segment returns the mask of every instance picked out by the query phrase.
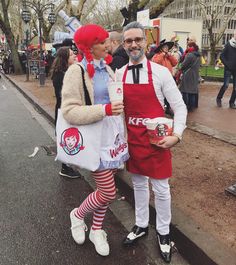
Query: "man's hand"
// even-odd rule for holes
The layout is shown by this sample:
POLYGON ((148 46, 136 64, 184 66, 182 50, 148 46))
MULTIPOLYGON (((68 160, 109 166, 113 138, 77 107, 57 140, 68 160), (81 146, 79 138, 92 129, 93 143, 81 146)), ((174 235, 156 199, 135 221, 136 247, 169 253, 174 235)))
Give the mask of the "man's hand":
POLYGON ((176 136, 166 136, 155 145, 161 148, 166 149, 170 148, 177 144, 179 142, 179 138, 176 136))
POLYGON ((123 112, 124 108, 123 102, 117 102, 119 101, 111 103, 112 113, 112 115, 119 115, 123 112))

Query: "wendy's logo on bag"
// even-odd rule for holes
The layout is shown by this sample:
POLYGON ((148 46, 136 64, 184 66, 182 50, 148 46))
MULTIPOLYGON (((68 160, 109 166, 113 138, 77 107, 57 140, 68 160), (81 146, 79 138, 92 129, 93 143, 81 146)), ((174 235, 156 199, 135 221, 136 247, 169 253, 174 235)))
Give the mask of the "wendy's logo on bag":
POLYGON ((127 147, 127 143, 122 142, 120 138, 119 134, 117 134, 114 144, 116 147, 114 149, 110 149, 110 154, 112 158, 116 157, 118 155, 123 152, 124 152, 124 151, 127 147))
POLYGON ((68 155, 74 155, 78 153, 85 148, 83 145, 83 139, 82 135, 78 129, 74 127, 64 130, 63 133, 61 135, 61 140, 60 145, 63 149, 68 155))
POLYGON ((116 94, 122 94, 122 89, 121 88, 117 88, 116 92, 118 93, 116 94))

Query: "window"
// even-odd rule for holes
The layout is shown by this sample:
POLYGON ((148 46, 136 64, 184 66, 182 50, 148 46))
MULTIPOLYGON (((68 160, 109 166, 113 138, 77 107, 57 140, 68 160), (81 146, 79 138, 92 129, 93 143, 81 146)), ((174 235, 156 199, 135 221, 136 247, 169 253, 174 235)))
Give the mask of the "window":
POLYGON ((225 15, 229 14, 230 10, 230 7, 225 7, 224 12, 225 15))
POLYGON ((226 43, 226 34, 223 34, 222 40, 222 44, 225 45, 226 43))

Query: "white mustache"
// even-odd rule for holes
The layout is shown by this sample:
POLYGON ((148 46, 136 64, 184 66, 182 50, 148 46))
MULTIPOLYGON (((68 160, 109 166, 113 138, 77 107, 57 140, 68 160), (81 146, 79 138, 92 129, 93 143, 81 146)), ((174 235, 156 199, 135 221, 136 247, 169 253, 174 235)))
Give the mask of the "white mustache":
POLYGON ((138 48, 130 48, 129 51, 136 51, 134 50, 140 51, 142 49, 138 48))

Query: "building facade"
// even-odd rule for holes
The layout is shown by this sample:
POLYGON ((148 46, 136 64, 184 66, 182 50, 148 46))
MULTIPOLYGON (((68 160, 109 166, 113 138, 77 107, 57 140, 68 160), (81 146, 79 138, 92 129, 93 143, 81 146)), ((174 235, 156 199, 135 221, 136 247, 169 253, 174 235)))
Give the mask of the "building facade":
POLYGON ((233 36, 233 32, 236 28, 236 0, 204 0, 206 11, 207 17, 204 17, 204 14, 202 14, 202 10, 197 1, 191 0, 174 0, 165 10, 162 14, 162 16, 166 17, 186 19, 203 19, 202 40, 202 54, 209 59, 210 55, 210 40, 208 31, 206 28, 206 19, 211 19, 211 15, 213 11, 218 14, 213 27, 213 36, 215 37, 221 30, 226 23, 227 25, 222 38, 216 46, 217 57, 218 57, 224 46, 233 36), (231 15, 232 10, 234 10, 233 14, 231 15))

